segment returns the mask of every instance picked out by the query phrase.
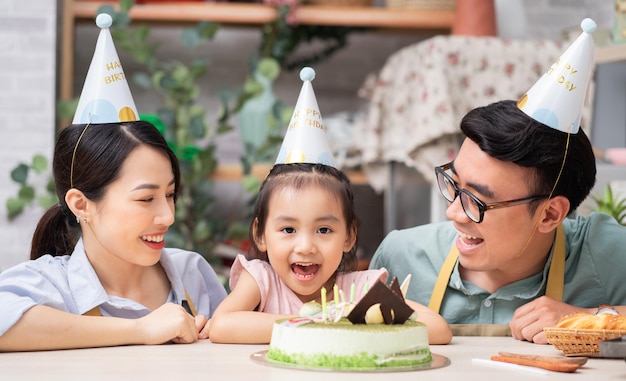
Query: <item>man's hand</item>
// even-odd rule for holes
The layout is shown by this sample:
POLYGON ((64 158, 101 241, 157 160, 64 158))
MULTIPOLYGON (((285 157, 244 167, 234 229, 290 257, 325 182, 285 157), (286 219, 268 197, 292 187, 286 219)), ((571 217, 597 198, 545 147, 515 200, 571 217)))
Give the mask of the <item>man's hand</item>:
POLYGON ((565 315, 579 312, 590 313, 595 313, 595 309, 588 309, 576 307, 551 298, 546 296, 542 296, 520 307, 516 310, 510 323, 509 323, 513 337, 520 340, 524 340, 540 344, 547 344, 547 339, 543 330, 544 327, 554 327, 559 319, 565 315))

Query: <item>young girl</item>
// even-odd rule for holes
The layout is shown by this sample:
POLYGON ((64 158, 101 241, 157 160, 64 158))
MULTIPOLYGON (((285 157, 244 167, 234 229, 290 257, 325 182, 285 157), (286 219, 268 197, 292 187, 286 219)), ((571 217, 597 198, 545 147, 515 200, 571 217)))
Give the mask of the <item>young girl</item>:
MULTIPOLYGON (((336 283, 345 295, 349 295, 352 285, 357 292, 355 302, 362 297, 367 284, 372 284, 378 280, 387 281, 387 272, 383 269, 378 270, 356 271, 356 244, 358 223, 353 204, 353 195, 348 178, 340 171, 333 167, 321 164, 276 164, 264 182, 259 193, 250 234, 253 244, 251 261, 239 255, 232 267, 230 282, 232 291, 218 307, 209 325, 201 333, 201 337, 208 328, 210 341, 225 343, 269 343, 274 321, 280 318, 297 316, 303 304, 312 301, 320 302, 320 292, 323 287, 330 291, 336 283)), ((429 339, 432 344, 445 344, 451 340, 451 332, 446 322, 438 315, 424 306, 407 301, 416 310, 419 320, 428 325, 429 339)), ((330 301, 334 292, 329 292, 330 301)))

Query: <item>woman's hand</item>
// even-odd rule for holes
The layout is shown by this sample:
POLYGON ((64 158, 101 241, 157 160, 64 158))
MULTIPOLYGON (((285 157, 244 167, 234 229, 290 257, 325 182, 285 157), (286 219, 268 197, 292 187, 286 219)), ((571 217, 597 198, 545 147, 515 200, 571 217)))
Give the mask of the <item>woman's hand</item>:
POLYGON ((206 321, 205 317, 201 315, 194 318, 183 307, 173 303, 166 303, 146 316, 137 320, 137 324, 141 334, 143 344, 161 344, 170 341, 174 343, 192 343, 198 340, 199 334, 206 321))

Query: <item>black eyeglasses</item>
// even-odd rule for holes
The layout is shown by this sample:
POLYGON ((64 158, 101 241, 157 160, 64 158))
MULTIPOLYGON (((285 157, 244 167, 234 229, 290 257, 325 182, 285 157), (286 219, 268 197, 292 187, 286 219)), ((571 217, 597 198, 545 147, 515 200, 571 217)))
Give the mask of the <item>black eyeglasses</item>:
POLYGON ((548 198, 550 195, 536 195, 518 199, 498 202, 488 204, 484 202, 465 189, 460 189, 455 181, 446 173, 451 167, 452 162, 441 166, 435 167, 435 172, 439 189, 443 197, 449 202, 453 202, 457 196, 460 196, 461 205, 466 215, 474 222, 479 223, 483 221, 484 213, 488 210, 513 206, 522 204, 541 199, 548 198))

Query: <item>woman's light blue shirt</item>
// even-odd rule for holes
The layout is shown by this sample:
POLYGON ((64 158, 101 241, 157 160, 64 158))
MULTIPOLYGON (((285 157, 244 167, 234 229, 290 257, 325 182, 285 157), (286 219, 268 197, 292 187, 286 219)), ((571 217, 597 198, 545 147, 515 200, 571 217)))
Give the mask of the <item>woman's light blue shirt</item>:
MULTIPOLYGON (((108 295, 99 280, 85 253, 82 240, 78 241, 71 256, 57 256, 45 255, 35 260, 26 261, 0 273, 0 336, 13 326, 27 310, 36 305, 44 305, 75 314, 82 314, 99 305, 103 316, 111 316, 127 318, 141 318, 152 311, 141 304, 129 299, 108 295)), ((171 284, 171 289, 168 301, 179 304, 186 300, 185 289, 198 313, 210 318, 218 305, 226 297, 226 291, 213 269, 204 258, 197 253, 178 249, 163 249, 160 262, 171 284)))

